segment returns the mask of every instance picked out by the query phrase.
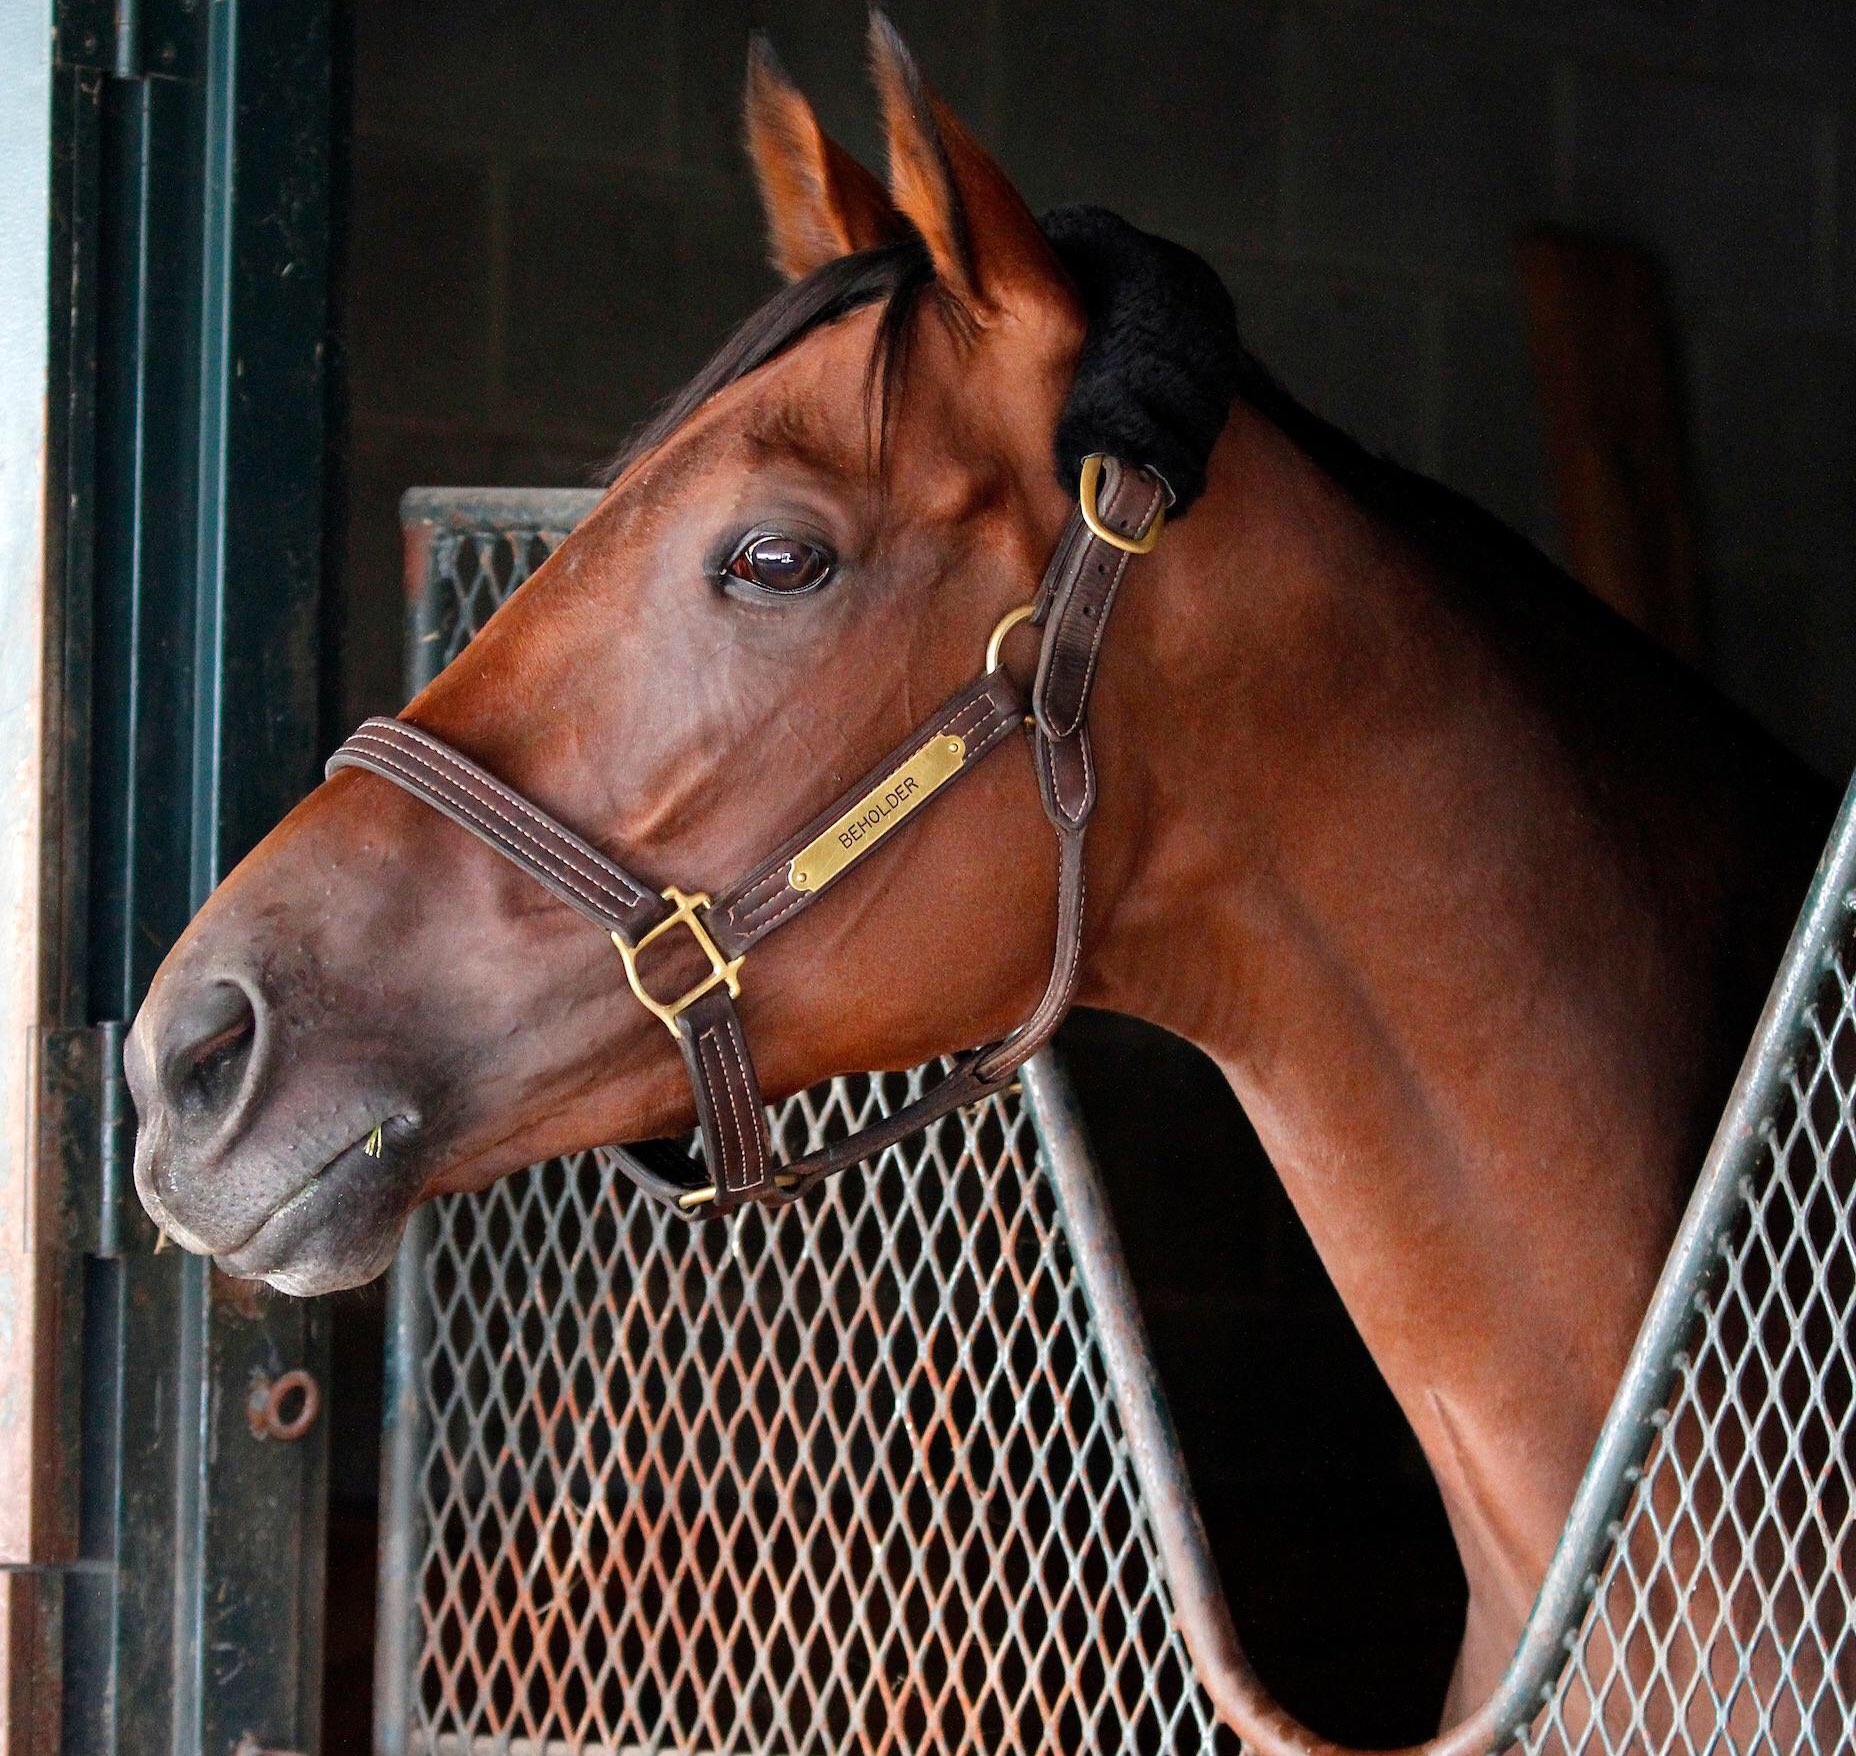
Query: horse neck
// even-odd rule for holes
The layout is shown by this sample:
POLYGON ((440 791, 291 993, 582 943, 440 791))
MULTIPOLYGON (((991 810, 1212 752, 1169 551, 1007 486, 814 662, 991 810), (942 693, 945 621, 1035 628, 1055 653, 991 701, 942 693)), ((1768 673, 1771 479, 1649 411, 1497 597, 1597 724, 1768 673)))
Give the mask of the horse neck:
POLYGON ((1397 531, 1356 505, 1269 424, 1240 408, 1219 448, 1206 497, 1126 582, 1096 698, 1103 804, 1092 880, 1102 921, 1083 998, 1163 1024, 1209 1052, 1237 1092, 1354 1319, 1433 1463, 1477 1597, 1496 1596, 1519 1619, 1544 1568, 1662 1260, 1712 1102, 1695 1091, 1711 999, 1683 975, 1679 923, 1590 804, 1592 741, 1567 724, 1560 691, 1473 601, 1480 582, 1452 577, 1397 531))

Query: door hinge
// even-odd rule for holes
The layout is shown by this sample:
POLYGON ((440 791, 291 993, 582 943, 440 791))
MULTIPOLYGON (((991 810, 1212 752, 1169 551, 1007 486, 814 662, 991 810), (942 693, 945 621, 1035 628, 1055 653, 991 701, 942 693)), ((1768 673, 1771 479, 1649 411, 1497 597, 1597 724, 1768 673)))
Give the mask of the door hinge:
POLYGON ((133 1191, 133 1111, 122 1069, 123 1024, 113 1020, 95 1026, 43 1028, 37 1035, 37 1102, 39 1163, 57 1191, 57 1238, 43 1238, 41 1246, 107 1258, 153 1249, 158 1237, 133 1191))
POLYGON ((55 0, 55 62, 62 69, 130 81, 154 78, 191 78, 198 72, 202 21, 207 0, 55 0))

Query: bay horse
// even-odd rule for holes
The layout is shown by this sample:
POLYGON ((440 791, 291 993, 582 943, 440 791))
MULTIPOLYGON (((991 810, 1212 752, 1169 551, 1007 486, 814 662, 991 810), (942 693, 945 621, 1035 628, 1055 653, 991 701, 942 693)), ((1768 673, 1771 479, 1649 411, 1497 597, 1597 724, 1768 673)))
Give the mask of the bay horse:
MULTIPOLYGON (((1359 447, 1296 405, 1250 360, 1220 393, 1199 496, 1130 569, 1093 673, 1090 727, 1099 782, 1074 998, 1153 1021, 1205 1049, 1228 1077, 1436 1474, 1470 1590, 1449 1713, 1473 1707, 1500 1674, 1548 1562, 1830 818, 1825 790, 1756 729, 1486 514, 1359 447)), ((977 670, 989 630, 1031 597, 1080 491, 1052 454, 1092 338, 1076 269, 879 17, 871 42, 890 155, 887 189, 830 140, 766 51, 751 59, 747 132, 777 265, 789 282, 629 450, 598 508, 403 716, 602 850, 627 854, 655 884, 718 887, 821 809, 977 670)), ((159 969, 127 1045, 142 1200, 176 1241, 293 1294, 356 1285, 384 1269, 411 1208, 552 1156, 689 1128, 694 1111, 675 1049, 621 980, 610 943, 524 873, 378 773, 344 770, 309 795, 218 888, 159 969)), ((738 1003, 765 1090, 781 1096, 845 1071, 903 1067, 1005 1036, 1045 990, 1059 898, 1037 778, 1011 739, 950 798, 874 848, 825 901, 753 951, 738 1003)), ((1192 336, 1125 398, 1191 403, 1192 336)), ((1035 648, 1008 636, 999 664, 1026 686, 1035 648)), ((1259 1749, 1312 1748, 1258 1731, 1259 1749)))

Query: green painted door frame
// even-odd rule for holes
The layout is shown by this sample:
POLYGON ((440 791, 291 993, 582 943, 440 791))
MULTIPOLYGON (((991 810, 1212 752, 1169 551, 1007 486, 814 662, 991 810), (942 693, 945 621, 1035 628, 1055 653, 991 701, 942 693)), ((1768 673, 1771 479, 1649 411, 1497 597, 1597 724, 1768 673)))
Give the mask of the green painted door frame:
POLYGON ((0 1606, 0 1756, 210 1756, 317 1749, 326 1450, 321 1422, 293 1444, 260 1437, 248 1415, 253 1397, 290 1369, 325 1376, 327 1323, 321 1307, 259 1293, 155 1242, 134 1198, 119 1039, 164 951, 215 882, 317 779, 330 119, 329 0, 53 0, 49 57, 49 322, 44 477, 37 994, 27 1224, 16 1233, 45 1310, 34 1339, 32 1484, 0 1559, 0 1606))

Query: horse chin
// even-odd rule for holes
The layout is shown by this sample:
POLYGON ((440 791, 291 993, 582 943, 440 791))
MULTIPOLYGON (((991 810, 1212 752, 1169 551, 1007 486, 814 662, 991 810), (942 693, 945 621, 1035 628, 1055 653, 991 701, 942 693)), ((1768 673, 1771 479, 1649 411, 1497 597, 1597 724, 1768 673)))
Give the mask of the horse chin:
POLYGON ((374 1279, 388 1267, 422 1187, 425 1173, 411 1152, 388 1152, 377 1133, 358 1139, 332 1159, 294 1195, 280 1205, 235 1249, 214 1254, 220 1269, 239 1278, 259 1280, 283 1292, 301 1296, 342 1290, 374 1279))
POLYGON ((285 1265, 247 1275, 223 1259, 214 1259, 223 1272, 254 1280, 289 1296, 306 1297, 338 1292, 367 1284, 386 1271, 396 1253, 405 1222, 404 1215, 390 1231, 371 1239, 319 1236, 285 1265))
POLYGON ((378 1276, 390 1262, 425 1181, 425 1157, 414 1119, 401 1113, 363 1132, 315 1168, 294 1172, 246 1142, 232 1153, 215 1152, 203 1163, 190 1162, 183 1147, 177 1166, 174 1146, 146 1134, 138 1142, 136 1181, 145 1208, 169 1240, 192 1253, 211 1256, 222 1272, 301 1296, 358 1286, 378 1276), (217 1204, 172 1199, 176 1188, 189 1196, 203 1189, 233 1190, 256 1179, 285 1192, 264 1210, 232 1197, 217 1204))

